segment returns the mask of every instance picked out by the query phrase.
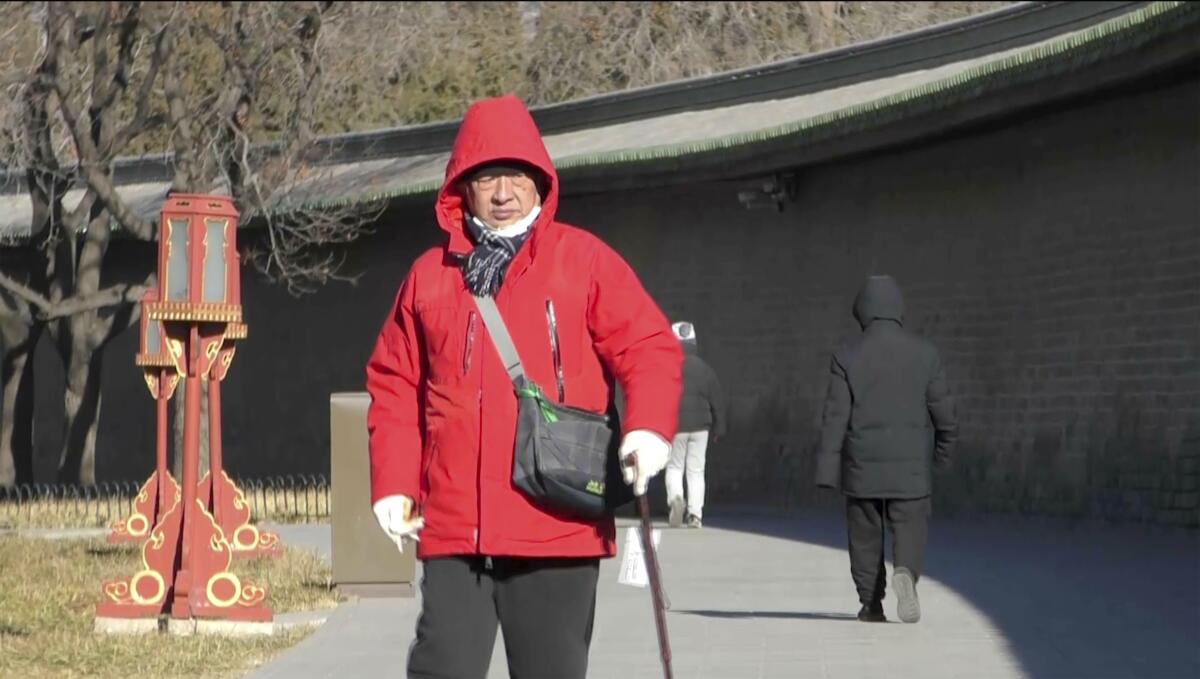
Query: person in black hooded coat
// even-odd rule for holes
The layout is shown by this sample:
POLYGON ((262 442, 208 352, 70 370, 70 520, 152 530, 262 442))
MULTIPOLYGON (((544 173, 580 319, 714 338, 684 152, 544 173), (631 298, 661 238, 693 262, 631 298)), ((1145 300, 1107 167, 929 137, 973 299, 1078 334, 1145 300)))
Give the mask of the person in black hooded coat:
POLYGON ((932 468, 947 466, 957 437, 956 417, 936 347, 903 327, 904 303, 898 284, 889 276, 872 276, 866 281, 855 302, 854 313, 864 332, 838 349, 832 356, 830 381, 817 456, 817 486, 838 489, 846 496, 851 570, 862 605, 858 618, 865 621, 884 621, 885 575, 883 547, 885 526, 893 532, 894 587, 898 601, 898 615, 904 622, 916 622, 921 617, 915 587, 920 574, 931 506, 932 468))

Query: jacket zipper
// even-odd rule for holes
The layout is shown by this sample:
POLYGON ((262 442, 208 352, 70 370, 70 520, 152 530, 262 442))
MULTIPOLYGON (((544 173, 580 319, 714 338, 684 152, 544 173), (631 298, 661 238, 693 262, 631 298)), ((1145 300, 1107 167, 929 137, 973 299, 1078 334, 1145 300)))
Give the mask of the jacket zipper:
POLYGON ((565 399, 565 389, 558 334, 557 331, 555 314, 552 300, 547 299, 546 304, 546 309, 552 356, 554 367, 557 389, 558 402, 563 403, 565 399))
POLYGON ((462 374, 465 376, 469 374, 476 332, 477 312, 471 311, 469 314, 463 358, 462 374))

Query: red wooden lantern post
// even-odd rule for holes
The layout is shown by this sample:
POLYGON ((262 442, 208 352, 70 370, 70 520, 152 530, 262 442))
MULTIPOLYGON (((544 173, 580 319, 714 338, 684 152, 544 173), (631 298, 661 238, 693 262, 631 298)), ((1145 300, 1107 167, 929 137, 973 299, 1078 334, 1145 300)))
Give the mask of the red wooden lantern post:
POLYGON ((198 496, 214 516, 235 556, 282 556, 282 547, 276 534, 260 530, 250 521, 250 507, 242 492, 223 470, 221 438, 210 433, 221 431, 220 383, 225 379, 234 356, 236 341, 247 338, 247 326, 241 323, 232 323, 225 334, 224 341, 209 374, 208 386, 210 439, 209 444, 210 468, 199 484, 198 496))
MULTIPOLYGON (((175 194, 163 204, 159 233, 159 300, 147 305, 148 320, 161 322, 166 332, 166 345, 176 371, 184 379, 184 432, 181 500, 164 515, 143 546, 143 569, 133 576, 104 583, 105 600, 97 608, 97 617, 131 618, 154 617, 167 612, 174 618, 218 619, 263 622, 271 620, 271 610, 264 604, 267 589, 244 582, 228 570, 233 556, 232 540, 213 513, 223 511, 224 483, 213 484, 210 498, 201 497, 198 479, 201 380, 220 381, 212 376, 214 369, 222 376, 232 358, 231 350, 220 369, 227 335, 243 334, 235 238, 238 215, 228 197, 220 196, 175 194)), ((210 478, 225 479, 220 456, 220 421, 218 413, 209 431, 212 447, 210 478)), ((229 483, 231 500, 239 494, 229 483)), ((219 411, 219 395, 212 405, 219 411)))
MULTIPOLYGON (((250 508, 242 492, 224 471, 222 442, 220 384, 226 378, 234 356, 237 341, 245 339, 248 335, 248 326, 240 321, 227 324, 220 348, 208 374, 209 451, 210 465, 198 485, 198 496, 215 518, 235 556, 282 556, 282 546, 274 533, 261 531, 251 523, 250 508)), ((239 260, 232 235, 227 246, 230 265, 225 295, 226 301, 241 310, 239 260)))
POLYGON ((166 337, 161 322, 149 320, 148 306, 157 301, 157 291, 146 292, 141 303, 140 346, 135 363, 142 368, 147 386, 157 405, 156 458, 155 470, 143 485, 135 499, 131 515, 114 523, 108 536, 108 543, 115 544, 144 541, 165 514, 180 498, 180 487, 167 468, 167 456, 168 404, 180 379, 166 345, 166 337))

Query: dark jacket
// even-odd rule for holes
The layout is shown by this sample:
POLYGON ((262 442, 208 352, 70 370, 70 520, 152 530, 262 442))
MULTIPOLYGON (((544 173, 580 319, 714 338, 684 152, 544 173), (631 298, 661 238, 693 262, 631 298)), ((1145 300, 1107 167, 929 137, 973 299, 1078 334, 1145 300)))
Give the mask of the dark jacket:
POLYGON ((941 466, 947 465, 957 437, 954 407, 947 390, 938 352, 930 343, 903 328, 903 300, 898 286, 890 276, 869 277, 855 303, 854 313, 864 332, 838 349, 832 358, 830 383, 824 411, 821 438, 817 453, 817 485, 841 489, 847 496, 871 498, 919 498, 932 493, 931 462, 941 466))
POLYGON ((683 385, 677 431, 682 432, 691 432, 707 430, 716 438, 724 436, 726 428, 725 405, 720 385, 713 369, 698 355, 696 345, 690 342, 683 342, 684 359, 682 371, 683 385))

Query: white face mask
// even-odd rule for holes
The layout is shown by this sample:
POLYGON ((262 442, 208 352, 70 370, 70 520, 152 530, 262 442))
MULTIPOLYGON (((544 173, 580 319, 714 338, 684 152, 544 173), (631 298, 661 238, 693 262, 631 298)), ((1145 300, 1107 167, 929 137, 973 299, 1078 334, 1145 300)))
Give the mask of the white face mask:
POLYGON ((529 214, 517 222, 501 229, 494 229, 473 215, 471 216, 471 220, 479 227, 490 232, 503 237, 510 238, 524 234, 535 222, 540 212, 540 205, 532 208, 529 214))

